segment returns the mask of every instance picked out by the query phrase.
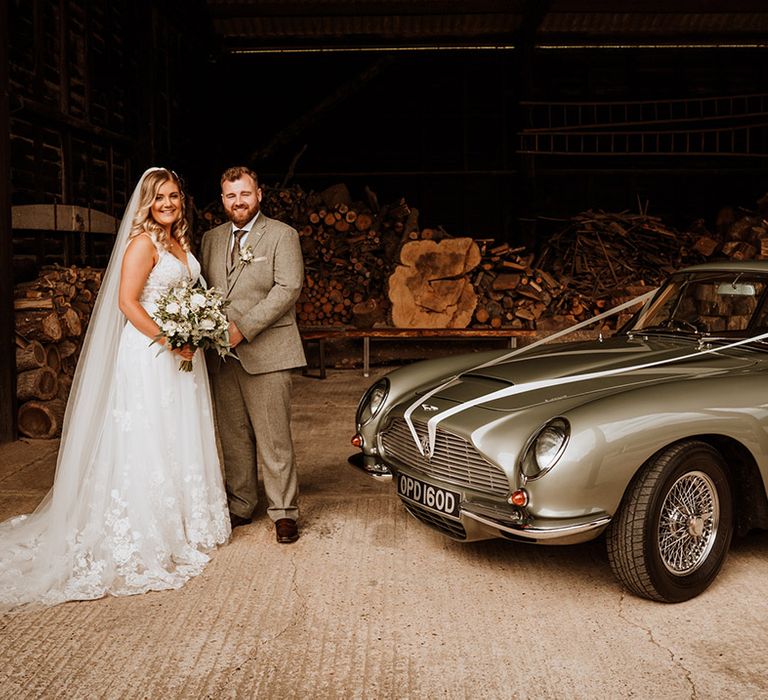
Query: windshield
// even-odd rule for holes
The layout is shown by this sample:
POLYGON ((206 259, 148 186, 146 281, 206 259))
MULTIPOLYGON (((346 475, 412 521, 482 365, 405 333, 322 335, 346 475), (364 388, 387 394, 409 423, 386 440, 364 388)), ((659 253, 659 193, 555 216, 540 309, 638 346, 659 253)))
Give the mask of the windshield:
POLYGON ((756 331, 765 330, 768 316, 761 301, 765 287, 765 280, 757 276, 731 272, 716 272, 718 273, 678 275, 673 276, 658 293, 650 305, 641 311, 628 330, 632 332, 664 331, 712 335, 744 336, 750 327, 756 331))

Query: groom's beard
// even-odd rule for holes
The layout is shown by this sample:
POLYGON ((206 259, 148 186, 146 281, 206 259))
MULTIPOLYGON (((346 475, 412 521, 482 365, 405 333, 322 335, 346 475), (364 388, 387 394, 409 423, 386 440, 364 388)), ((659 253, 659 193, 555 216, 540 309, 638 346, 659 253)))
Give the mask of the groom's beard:
POLYGON ((243 206, 239 207, 235 207, 229 211, 227 213, 232 223, 239 227, 249 222, 256 214, 260 209, 258 201, 254 206, 250 207, 243 206))

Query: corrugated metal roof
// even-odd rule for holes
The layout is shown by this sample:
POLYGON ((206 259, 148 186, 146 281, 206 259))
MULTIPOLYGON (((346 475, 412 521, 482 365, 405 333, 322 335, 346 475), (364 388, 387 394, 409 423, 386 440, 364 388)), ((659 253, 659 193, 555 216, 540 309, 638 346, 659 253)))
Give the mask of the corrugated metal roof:
POLYGON ((540 34, 545 37, 550 34, 568 35, 597 34, 603 35, 622 36, 627 34, 658 37, 671 35, 706 36, 711 39, 712 35, 727 36, 765 32, 768 27, 768 12, 760 13, 704 13, 698 14, 680 13, 572 13, 555 12, 547 14, 540 27, 540 34))
POLYGON ((766 41, 768 26, 768 0, 637 0, 619 3, 607 0, 554 0, 547 2, 528 0, 206 0, 215 30, 225 48, 249 48, 289 46, 328 47, 445 43, 458 45, 481 41, 515 43, 522 40, 521 33, 541 44, 554 41, 576 43, 593 41, 620 42, 711 42, 766 41))
POLYGON ((519 26, 520 18, 514 15, 490 14, 486 15, 461 15, 417 16, 411 15, 318 17, 280 16, 246 17, 215 19, 214 26, 216 33, 228 39, 250 39, 261 43, 267 40, 286 39, 341 39, 345 37, 376 37, 396 39, 425 39, 433 37, 475 37, 514 32, 519 26))

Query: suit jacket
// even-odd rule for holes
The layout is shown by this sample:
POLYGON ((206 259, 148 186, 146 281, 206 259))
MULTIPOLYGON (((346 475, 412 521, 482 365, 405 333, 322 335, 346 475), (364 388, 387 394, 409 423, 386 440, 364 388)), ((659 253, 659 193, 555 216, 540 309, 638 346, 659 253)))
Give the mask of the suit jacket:
MULTIPOLYGON (((302 287, 304 272, 299 236, 296 229, 266 216, 261 212, 244 243, 253 255, 251 262, 238 262, 229 277, 227 273, 232 226, 229 222, 205 232, 201 245, 201 263, 203 275, 209 285, 220 289, 231 302, 226 311, 229 319, 235 323, 245 337, 235 349, 244 370, 252 375, 304 366, 306 362, 301 339, 296 322, 295 305, 302 287)), ((209 367, 214 373, 219 368, 219 357, 209 359, 209 367)), ((237 361, 232 358, 225 361, 237 361)))

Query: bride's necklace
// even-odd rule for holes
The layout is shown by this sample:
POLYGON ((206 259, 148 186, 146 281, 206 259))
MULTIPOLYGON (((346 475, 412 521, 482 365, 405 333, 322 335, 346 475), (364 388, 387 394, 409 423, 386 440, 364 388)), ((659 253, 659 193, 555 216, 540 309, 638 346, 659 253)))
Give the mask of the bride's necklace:
POLYGON ((167 244, 169 252, 173 253, 175 255, 178 253, 182 253, 184 252, 183 248, 176 238, 170 235, 167 240, 167 244))

